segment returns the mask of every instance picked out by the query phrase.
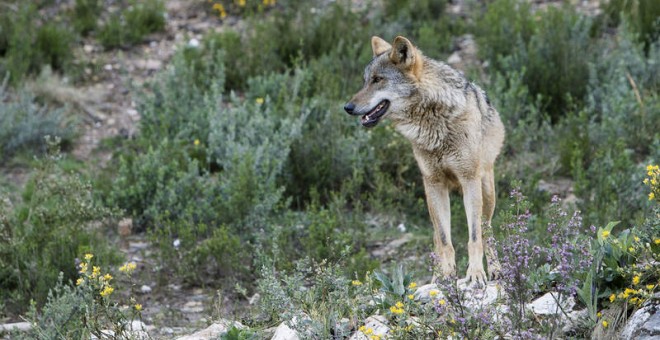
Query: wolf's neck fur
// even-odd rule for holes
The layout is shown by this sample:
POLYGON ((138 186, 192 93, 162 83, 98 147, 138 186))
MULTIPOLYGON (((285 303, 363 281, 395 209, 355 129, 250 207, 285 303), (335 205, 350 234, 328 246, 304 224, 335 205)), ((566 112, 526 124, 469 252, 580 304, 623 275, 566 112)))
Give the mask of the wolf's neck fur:
POLYGON ((459 139, 465 138, 465 136, 454 136, 455 127, 462 125, 462 121, 466 119, 463 115, 466 104, 466 97, 461 91, 466 85, 466 79, 457 71, 445 64, 423 57, 424 65, 415 91, 410 101, 412 103, 408 108, 405 115, 394 122, 396 129, 416 146, 424 149, 431 150, 440 148, 448 142, 455 142, 459 139))

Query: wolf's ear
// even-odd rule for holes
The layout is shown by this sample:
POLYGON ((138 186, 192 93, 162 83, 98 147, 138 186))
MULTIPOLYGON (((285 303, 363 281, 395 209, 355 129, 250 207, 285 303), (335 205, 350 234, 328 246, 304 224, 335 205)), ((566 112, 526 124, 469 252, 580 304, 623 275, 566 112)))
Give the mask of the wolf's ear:
POLYGON ((373 56, 375 57, 391 49, 392 47, 388 42, 381 38, 376 36, 373 36, 371 40, 371 44, 373 52, 373 56))
POLYGON ((393 63, 398 65, 402 67, 407 70, 411 70, 415 73, 421 64, 419 52, 412 44, 409 40, 401 36, 398 36, 394 39, 392 51, 390 53, 390 58, 393 63))

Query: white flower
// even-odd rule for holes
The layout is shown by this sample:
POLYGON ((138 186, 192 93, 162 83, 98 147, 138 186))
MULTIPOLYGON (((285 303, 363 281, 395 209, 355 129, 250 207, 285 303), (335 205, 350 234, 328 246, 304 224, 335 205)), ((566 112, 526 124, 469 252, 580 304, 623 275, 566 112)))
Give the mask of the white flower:
POLYGON ((176 248, 178 248, 180 246, 181 242, 179 239, 175 239, 173 242, 173 246, 176 248))

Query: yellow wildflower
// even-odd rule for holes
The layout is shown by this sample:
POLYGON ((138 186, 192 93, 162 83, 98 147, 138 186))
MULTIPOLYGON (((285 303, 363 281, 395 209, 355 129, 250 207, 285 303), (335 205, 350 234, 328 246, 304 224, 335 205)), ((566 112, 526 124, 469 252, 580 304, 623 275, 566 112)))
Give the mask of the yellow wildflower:
POLYGON ((660 238, 656 238, 655 240, 654 238, 654 244, 656 245, 660 245, 660 238))
POLYGON ((270 6, 274 6, 276 4, 276 0, 263 0, 263 5, 270 6))
POLYGON ((88 264, 84 262, 80 264, 80 271, 78 272, 82 273, 86 273, 88 269, 88 264))
POLYGON ((237 0, 237 2, 238 6, 243 7, 245 7, 246 3, 246 0, 237 0))
POLYGON ((365 332, 366 330, 366 326, 363 325, 361 326, 357 329, 361 332, 365 332))
POLYGON ((614 302, 616 300, 616 296, 615 294, 611 294, 609 298, 610 302, 614 302))
POLYGON ((379 340, 381 339, 379 335, 373 335, 369 338, 372 340, 379 340))
POLYGON ((429 294, 431 297, 435 297, 438 293, 438 290, 431 290, 429 293, 429 294))
POLYGON ((654 286, 653 284, 650 284, 646 285, 647 290, 653 290, 654 286))
POLYGON ((263 104, 264 102, 264 98, 260 97, 259 97, 255 99, 255 102, 259 105, 263 104))
POLYGON ((402 308, 394 306, 391 306, 390 308, 390 312, 398 315, 403 314, 404 310, 402 308))
POLYGON ((628 251, 631 253, 635 252, 635 248, 631 246, 631 247, 628 248, 628 251))
POLYGON ((601 311, 597 312, 597 318, 598 318, 602 317, 602 313, 600 312, 601 311))
POLYGON ((100 267, 96 266, 93 266, 92 277, 93 278, 95 278, 99 276, 100 274, 100 267))
POLYGON ((353 286, 361 286, 363 283, 361 281, 357 280, 353 280, 352 283, 353 286))
POLYGON ((82 278, 78 278, 76 282, 77 287, 78 286, 84 283, 84 279, 82 278))
POLYGON ((414 327, 413 324, 411 324, 407 326, 403 329, 407 332, 411 332, 412 331, 414 327))
POLYGON ((630 303, 635 304, 639 302, 640 300, 639 298, 635 297, 634 297, 630 299, 630 303))
POLYGON ((609 323, 607 321, 603 320, 602 322, 602 326, 605 328, 607 328, 609 323))
POLYGON ((415 289, 417 287, 417 283, 415 282, 411 282, 408 287, 410 289, 415 289))
POLYGON ((640 242, 640 238, 636 236, 634 236, 634 241, 636 242, 640 242))
POLYGON ((632 281, 633 285, 635 285, 639 284, 640 281, 640 277, 637 275, 633 277, 632 281))
POLYGON ((408 296, 407 294, 408 299, 413 300, 414 300, 414 295, 413 294, 409 294, 408 296))
POLYGON ((106 281, 108 281, 112 279, 113 277, 108 273, 104 275, 103 279, 106 281))
POLYGON ((193 144, 195 145, 193 146, 199 146, 200 144, 200 143, 199 139, 195 139, 193 144))
POLYGON ((443 299, 442 299, 437 302, 441 305, 445 305, 446 303, 447 302, 443 299))
POLYGON ((86 261, 90 261, 92 259, 94 255, 90 253, 88 253, 84 255, 84 258, 86 261))
POLYGON ((606 231, 602 231, 602 236, 603 238, 607 238, 610 234, 610 231, 604 230, 606 231))
POLYGON ((212 8, 214 9, 212 10, 217 10, 219 13, 219 15, 223 20, 227 15, 226 11, 223 5, 219 3, 215 3, 212 8))
POLYGON ((398 302, 394 305, 398 308, 403 308, 404 306, 404 304, 403 303, 399 301, 400 302, 398 302))
POLYGON ((104 297, 105 297, 111 294, 114 290, 115 289, 109 286, 106 286, 100 293, 101 296, 104 297))
POLYGON ((142 305, 140 304, 135 304, 134 306, 135 310, 139 311, 138 312, 142 310, 142 305))
POLYGON ((653 200, 655 198, 655 194, 654 192, 650 192, 648 196, 649 198, 649 200, 653 200))

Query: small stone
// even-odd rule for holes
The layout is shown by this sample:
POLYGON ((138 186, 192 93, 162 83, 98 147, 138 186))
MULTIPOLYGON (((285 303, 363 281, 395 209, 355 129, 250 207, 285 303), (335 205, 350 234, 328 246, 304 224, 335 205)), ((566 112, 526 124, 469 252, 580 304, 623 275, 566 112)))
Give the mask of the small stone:
MULTIPOLYGON (((381 338, 385 338, 390 329, 387 320, 384 316, 378 315, 374 315, 369 317, 365 320, 364 325, 367 329, 371 328, 373 332, 372 334, 380 337, 381 338)), ((356 331, 348 340, 368 340, 369 338, 363 333, 360 331, 356 331)))
POLYGON ((200 43, 196 38, 193 38, 189 40, 188 45, 190 47, 195 48, 199 47, 200 43))
POLYGON ((130 218, 125 218, 121 220, 120 220, 118 224, 118 227, 119 235, 123 237, 131 235, 133 224, 133 220, 130 218))
POLYGON ((146 294, 151 293, 152 289, 150 286, 146 285, 142 285, 140 288, 140 292, 143 294, 146 294))
POLYGON ((437 299, 441 299, 444 297, 443 293, 439 290, 437 284, 431 283, 421 286, 416 289, 414 293, 414 297, 415 301, 428 302, 432 299, 431 295, 431 291, 437 291, 437 295, 433 297, 437 299))
POLYGON ((260 295, 259 293, 255 293, 252 297, 250 297, 248 301, 250 305, 253 305, 257 303, 260 299, 260 295))
POLYGON ((84 52, 90 54, 88 53, 92 53, 94 50, 94 49, 93 45, 85 44, 83 47, 84 52))
POLYGON ((185 303, 181 309, 182 312, 187 313, 200 313, 204 311, 204 309, 203 305, 201 301, 189 301, 185 303))
POLYGON ((276 328, 275 333, 273 336, 271 340, 299 340, 300 338, 298 334, 295 330, 292 329, 283 322, 276 328))
POLYGON ((107 64, 103 66, 104 70, 108 71, 112 71, 113 67, 111 64, 107 64))
POLYGON ((233 327, 241 329, 245 328, 245 326, 238 322, 234 322, 224 319, 220 319, 208 327, 204 329, 189 335, 177 338, 177 340, 203 340, 218 339, 224 334, 231 328, 233 327))
POLYGON ((537 315, 557 315, 562 313, 562 309, 565 311, 571 311, 575 305, 575 301, 572 297, 568 297, 562 296, 555 292, 550 292, 542 296, 531 303, 527 304, 527 308, 533 312, 537 315), (561 307, 557 304, 557 300, 561 297, 561 307))
POLYGON ((462 63, 462 59, 459 53, 456 51, 451 54, 447 60, 447 63, 451 65, 457 65, 461 63, 462 63))
POLYGON ((407 229, 406 228, 405 224, 404 223, 400 223, 397 227, 397 228, 401 233, 405 233, 407 229))

